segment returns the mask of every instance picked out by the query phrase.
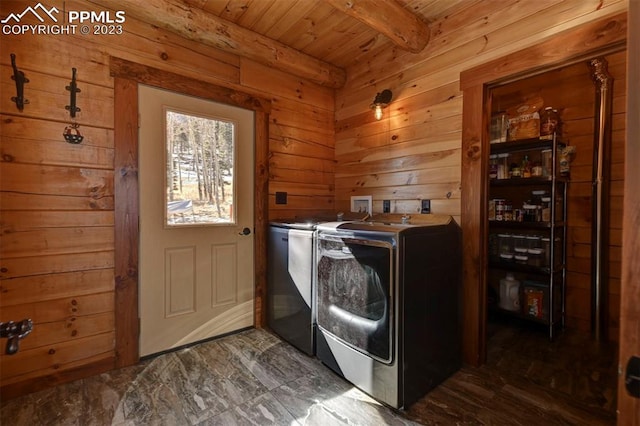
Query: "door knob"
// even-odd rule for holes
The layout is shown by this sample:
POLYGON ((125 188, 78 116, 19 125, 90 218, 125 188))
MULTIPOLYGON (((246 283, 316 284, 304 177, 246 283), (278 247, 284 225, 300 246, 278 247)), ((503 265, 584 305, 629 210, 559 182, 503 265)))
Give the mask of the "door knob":
POLYGON ((238 234, 244 236, 245 236, 250 234, 251 232, 250 228, 246 227, 238 234))

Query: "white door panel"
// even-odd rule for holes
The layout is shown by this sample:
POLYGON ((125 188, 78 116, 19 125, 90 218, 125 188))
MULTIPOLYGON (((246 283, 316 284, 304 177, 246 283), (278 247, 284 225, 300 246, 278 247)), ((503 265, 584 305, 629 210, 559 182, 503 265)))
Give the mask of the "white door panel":
MULTIPOLYGON (((208 101, 141 85, 139 91, 140 127, 139 131, 140 231, 140 354, 144 356, 198 341, 253 325, 254 269, 253 234, 241 235, 244 228, 253 229, 253 158, 254 135, 253 112, 208 101), (205 208, 214 218, 217 204, 196 195, 187 200, 174 200, 175 193, 183 194, 183 183, 190 180, 198 163, 194 155, 184 154, 185 162, 179 155, 178 165, 169 166, 173 157, 168 153, 165 131, 177 127, 167 113, 177 112, 179 117, 194 116, 232 124, 235 147, 231 177, 224 175, 225 183, 232 182, 227 189, 225 211, 210 222, 200 222, 203 217, 199 209, 205 208), (172 176, 180 176, 179 184, 172 182, 173 187, 168 186, 172 176)), ((202 186, 198 177, 198 190, 202 186)))

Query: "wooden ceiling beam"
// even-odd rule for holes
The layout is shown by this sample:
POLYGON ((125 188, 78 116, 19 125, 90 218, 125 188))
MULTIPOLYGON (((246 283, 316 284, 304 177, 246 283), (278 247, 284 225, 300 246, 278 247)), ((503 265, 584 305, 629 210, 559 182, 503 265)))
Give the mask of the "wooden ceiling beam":
POLYGON ((212 46, 221 50, 249 58, 266 65, 331 88, 339 88, 345 85, 346 73, 343 69, 305 54, 281 43, 248 30, 200 9, 194 8, 178 0, 149 0, 132 2, 124 0, 89 0, 91 2, 113 10, 125 10, 127 15, 148 23, 178 34, 188 39, 212 46))
POLYGON ((398 46, 413 53, 418 53, 425 48, 430 38, 430 30, 427 24, 416 15, 412 13, 394 0, 323 0, 342 12, 351 16, 379 32, 387 37, 398 46))

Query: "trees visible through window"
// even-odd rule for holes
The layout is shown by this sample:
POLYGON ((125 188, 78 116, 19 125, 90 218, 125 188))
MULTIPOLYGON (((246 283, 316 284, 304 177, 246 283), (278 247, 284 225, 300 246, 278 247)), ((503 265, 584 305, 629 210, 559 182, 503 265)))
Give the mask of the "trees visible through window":
POLYGON ((234 172, 234 123, 217 119, 196 116, 174 111, 166 111, 166 147, 167 151, 166 196, 166 225, 171 226, 206 224, 227 224, 235 222, 233 210, 234 172))

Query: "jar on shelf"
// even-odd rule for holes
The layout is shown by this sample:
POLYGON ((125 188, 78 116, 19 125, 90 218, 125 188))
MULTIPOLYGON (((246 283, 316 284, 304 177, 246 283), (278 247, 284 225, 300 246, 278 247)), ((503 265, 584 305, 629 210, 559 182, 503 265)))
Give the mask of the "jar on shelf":
POLYGON ((531 177, 542 177, 543 175, 543 171, 542 166, 540 162, 534 162, 532 167, 531 168, 531 177))
POLYGON ((513 261, 513 255, 514 257, 513 248, 513 239, 511 234, 503 233, 498 235, 499 256, 501 261, 513 261))
POLYGON ((493 221, 496 220, 496 211, 495 207, 496 203, 495 204, 495 199, 490 199, 488 202, 488 219, 489 221, 493 221))
POLYGON ((497 179, 505 179, 509 178, 509 159, 510 153, 503 153, 497 155, 498 162, 497 175, 497 179))
POLYGON ((540 139, 547 140, 553 140, 554 134, 558 134, 560 119, 557 110, 552 107, 546 107, 540 115, 540 139))
POLYGON ((549 196, 549 191, 547 190, 541 189, 543 190, 532 190, 531 192, 532 198, 536 203, 537 204, 542 196, 543 197, 549 196))
POLYGON ((532 196, 530 204, 533 204, 535 207, 534 218, 535 216, 534 222, 540 222, 544 221, 543 217, 543 208, 544 206, 542 200, 548 198, 550 199, 548 191, 544 190, 532 190, 532 196))
POLYGON ((541 197, 541 220, 544 222, 550 222, 551 220, 551 210, 550 205, 551 197, 541 197))
POLYGON ((523 222, 524 220, 524 210, 522 209, 514 209, 513 212, 513 220, 517 222, 523 222))
POLYGON ((504 219, 505 207, 506 200, 504 199, 494 199, 495 219, 497 221, 503 221, 504 219))
POLYGON ((532 202, 528 202, 523 204, 523 221, 526 222, 536 222, 537 220, 537 205, 533 204, 530 203, 532 202))
POLYGON ((497 179, 498 177, 498 154, 494 154, 489 156, 489 178, 492 179, 497 179))
POLYGON ((515 253, 524 254, 526 254, 528 249, 526 237, 525 235, 516 234, 512 236, 513 242, 513 249, 515 253))
POLYGON ((501 111, 492 115, 491 121, 490 132, 490 143, 501 143, 507 141, 508 123, 508 117, 507 112, 501 111))
POLYGON ((503 216, 504 221, 512 221, 514 220, 513 213, 513 207, 511 203, 512 202, 506 201, 504 207, 504 218, 503 216))
POLYGON ((527 250, 528 258, 528 264, 532 266, 539 267, 543 266, 543 256, 544 250, 541 248, 531 248, 527 250))
POLYGON ((541 249, 542 247, 541 237, 537 235, 529 235, 527 236, 526 237, 526 246, 528 250, 531 249, 541 249))
POLYGON ((513 254, 513 235, 506 233, 498 234, 498 245, 500 254, 513 254))

